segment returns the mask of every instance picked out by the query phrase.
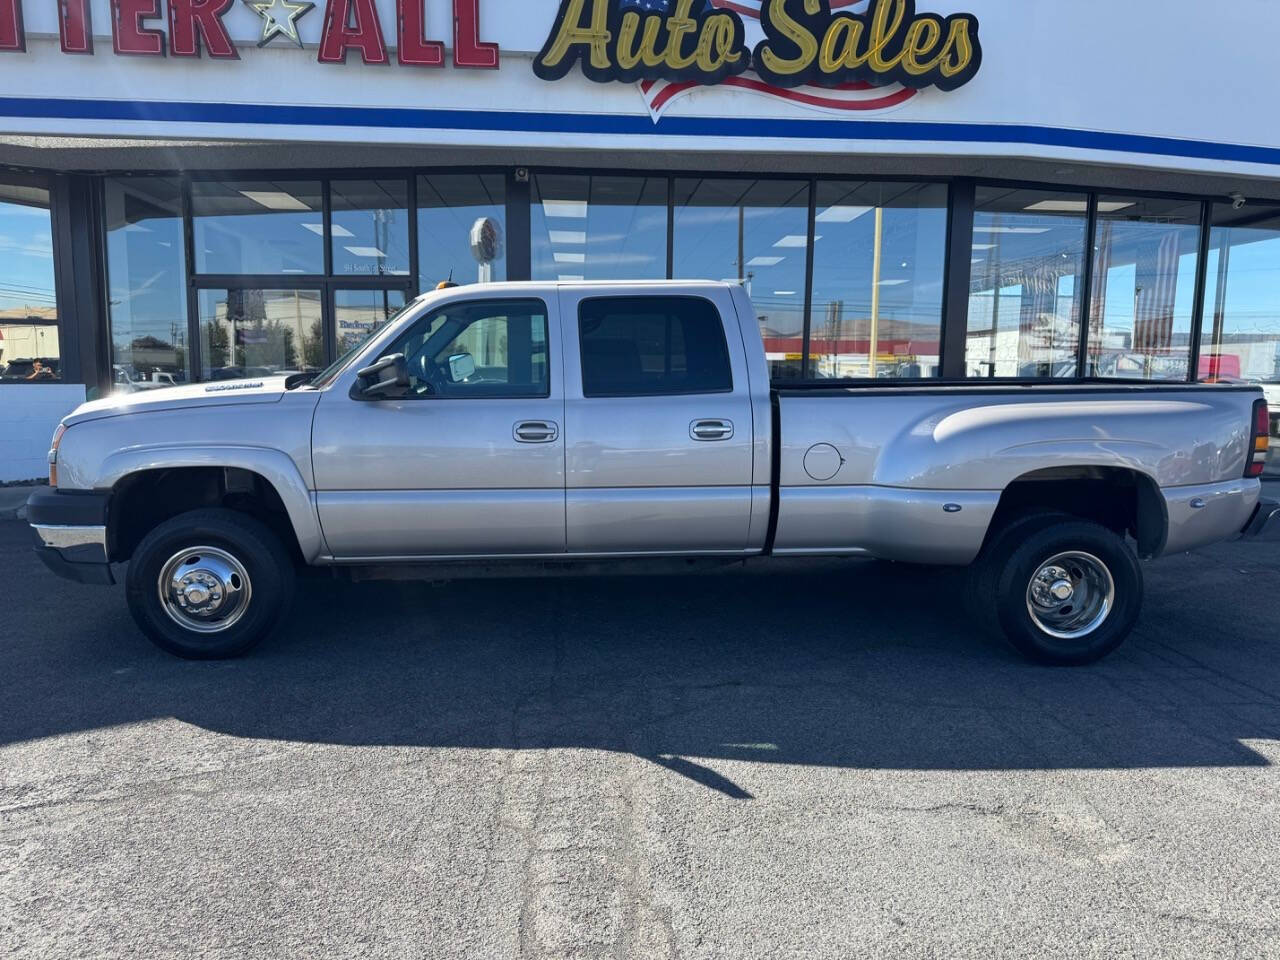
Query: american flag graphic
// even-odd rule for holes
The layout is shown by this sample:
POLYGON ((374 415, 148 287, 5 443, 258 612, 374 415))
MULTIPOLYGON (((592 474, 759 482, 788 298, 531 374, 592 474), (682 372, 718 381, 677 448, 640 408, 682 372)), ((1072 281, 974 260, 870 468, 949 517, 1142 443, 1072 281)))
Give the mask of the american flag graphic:
MULTIPOLYGON (((863 81, 830 86, 805 85, 789 88, 781 88, 765 82, 751 70, 743 74, 726 77, 719 85, 790 102, 815 110, 842 114, 851 111, 885 110, 903 104, 917 95, 920 91, 897 84, 878 86, 863 81)), ((643 80, 637 85, 655 123, 673 102, 703 86, 694 81, 643 80)), ((764 35, 759 23, 761 6, 768 0, 702 0, 701 10, 695 3, 694 14, 717 8, 736 13, 744 20, 748 46, 753 47, 764 35)), ((666 12, 672 0, 630 0, 622 6, 652 12, 666 12)), ((871 0, 831 0, 829 8, 854 13, 864 13, 871 0)))

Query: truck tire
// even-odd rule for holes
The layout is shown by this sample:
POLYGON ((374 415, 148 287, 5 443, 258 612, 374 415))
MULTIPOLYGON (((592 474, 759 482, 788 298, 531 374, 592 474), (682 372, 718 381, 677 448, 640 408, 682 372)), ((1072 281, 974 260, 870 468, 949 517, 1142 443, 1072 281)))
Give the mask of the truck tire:
POLYGON ((236 657, 247 652, 277 627, 292 603, 295 576, 292 559, 275 533, 255 518, 227 509, 202 509, 181 514, 162 523, 145 536, 131 557, 126 580, 126 596, 131 613, 141 631, 159 647, 179 657, 203 660, 236 657))
POLYGON ((1095 662, 1115 650, 1130 634, 1140 612, 1144 589, 1142 569, 1136 556, 1123 537, 1097 523, 1056 515, 1039 515, 1017 523, 993 542, 991 554, 985 559, 987 597, 995 619, 1007 640, 1028 659, 1046 665, 1082 665, 1095 662))

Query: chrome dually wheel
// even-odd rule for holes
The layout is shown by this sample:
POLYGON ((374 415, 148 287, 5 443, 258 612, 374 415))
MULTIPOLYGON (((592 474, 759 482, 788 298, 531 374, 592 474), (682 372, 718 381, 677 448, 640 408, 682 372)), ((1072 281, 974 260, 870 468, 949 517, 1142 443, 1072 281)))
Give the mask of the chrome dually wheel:
POLYGON ((1051 636, 1065 640, 1080 639, 1093 633, 1106 621, 1114 608, 1116 588, 1114 579, 1106 564, 1095 555, 1081 551, 1067 551, 1053 556, 1042 563, 1032 576, 1026 590, 1026 602, 1029 615, 1038 627, 1051 636))
POLYGON ((180 627, 202 634, 218 633, 232 628, 246 612, 252 599, 252 581, 244 564, 230 552, 213 546, 202 545, 185 549, 173 555, 163 566, 157 584, 163 609, 180 627))

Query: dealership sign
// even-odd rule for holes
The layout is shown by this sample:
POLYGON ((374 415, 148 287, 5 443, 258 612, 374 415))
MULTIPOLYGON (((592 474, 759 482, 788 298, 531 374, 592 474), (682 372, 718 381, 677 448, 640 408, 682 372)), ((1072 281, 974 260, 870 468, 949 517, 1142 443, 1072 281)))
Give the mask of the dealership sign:
MULTIPOLYGON (((593 82, 636 84, 655 122, 672 101, 698 90, 718 86, 776 98, 810 109, 832 112, 885 110, 906 102, 927 88, 952 91, 974 78, 983 60, 977 17, 968 13, 942 15, 917 9, 915 0, 560 0, 532 68, 542 80, 558 81, 577 71, 593 82)), ((94 54, 94 9, 107 16, 113 54, 129 56, 239 60, 239 44, 311 46, 319 63, 340 64, 356 53, 364 64, 446 67, 446 40, 430 36, 427 14, 451 13, 453 67, 496 69, 501 62, 498 43, 481 41, 480 0, 324 0, 322 14, 310 0, 58 0, 56 22, 62 51, 69 54, 94 54)), ((24 52, 23 0, 0 0, 0 51, 24 52)), ((541 16, 530 10, 521 13, 537 23, 541 16)), ((533 45, 546 27, 537 25, 533 45)))

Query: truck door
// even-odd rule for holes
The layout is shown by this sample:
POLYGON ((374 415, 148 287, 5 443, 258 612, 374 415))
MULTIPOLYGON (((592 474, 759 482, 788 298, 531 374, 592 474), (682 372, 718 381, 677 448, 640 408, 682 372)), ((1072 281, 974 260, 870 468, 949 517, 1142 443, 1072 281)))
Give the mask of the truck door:
POLYGON ((551 346, 560 342, 554 295, 452 301, 421 317, 378 353, 406 355, 411 383, 406 396, 380 400, 357 399, 344 390, 328 390, 317 407, 313 429, 313 459, 319 516, 330 551, 339 558, 466 556, 484 557, 559 554, 565 551, 563 399, 560 360, 551 346))
POLYGON ((610 296, 571 286, 561 288, 564 353, 566 357, 566 520, 568 552, 582 554, 741 553, 746 550, 751 522, 753 425, 745 352, 728 289, 693 288, 684 296, 668 287, 659 295, 610 296), (733 335, 727 337, 722 315, 728 317, 733 335))

